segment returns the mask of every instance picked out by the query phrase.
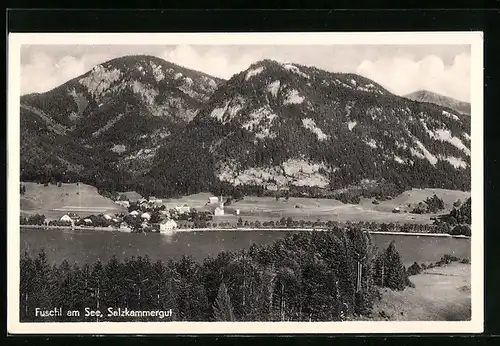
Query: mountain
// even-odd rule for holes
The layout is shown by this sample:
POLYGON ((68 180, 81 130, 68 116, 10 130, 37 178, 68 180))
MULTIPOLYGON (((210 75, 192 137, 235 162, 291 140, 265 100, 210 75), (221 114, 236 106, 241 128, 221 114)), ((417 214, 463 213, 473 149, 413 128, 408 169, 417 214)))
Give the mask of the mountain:
POLYGON ((31 180, 42 179, 46 176, 56 176, 57 180, 64 173, 66 179, 74 180, 76 175, 83 176, 87 182, 99 184, 106 181, 120 185, 127 181, 132 181, 136 175, 148 171, 157 150, 168 138, 182 130, 194 117, 223 81, 217 78, 173 64, 156 57, 143 55, 120 57, 95 66, 92 70, 47 92, 21 96, 21 179, 31 180))
POLYGON ((353 187, 368 186, 391 186, 401 189, 409 187, 434 187, 470 190, 470 117, 435 104, 418 102, 394 95, 373 81, 355 74, 332 73, 311 67, 264 60, 235 75, 214 92, 211 98, 184 130, 171 138, 157 153, 152 169, 144 178, 145 192, 160 191, 167 195, 188 193, 225 188, 256 190, 283 188, 300 193, 339 193, 353 187))
POLYGON ((404 97, 415 101, 433 103, 441 106, 446 107, 461 113, 465 114, 470 115, 471 109, 470 103, 461 101, 426 90, 421 90, 405 95, 404 97))

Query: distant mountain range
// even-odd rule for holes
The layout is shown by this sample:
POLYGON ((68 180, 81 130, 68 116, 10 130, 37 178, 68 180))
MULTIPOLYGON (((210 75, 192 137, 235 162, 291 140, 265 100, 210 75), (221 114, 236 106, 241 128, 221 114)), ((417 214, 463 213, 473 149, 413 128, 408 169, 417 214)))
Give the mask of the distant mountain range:
POLYGON ((404 97, 415 101, 433 103, 445 107, 450 108, 458 112, 465 114, 470 115, 471 109, 470 103, 461 101, 426 90, 421 90, 405 95, 404 97))
POLYGON ((391 184, 400 187, 429 187, 470 189, 470 117, 452 109, 427 102, 414 101, 394 95, 375 82, 355 74, 340 74, 295 64, 284 64, 269 60, 258 61, 226 81, 184 68, 151 56, 128 56, 109 61, 47 93, 26 95, 21 98, 21 176, 23 180, 42 180, 52 176, 58 179, 81 179, 87 183, 107 189, 123 190, 133 187, 144 194, 175 195, 227 188, 268 190, 285 189, 303 193, 338 192, 354 186, 391 184))

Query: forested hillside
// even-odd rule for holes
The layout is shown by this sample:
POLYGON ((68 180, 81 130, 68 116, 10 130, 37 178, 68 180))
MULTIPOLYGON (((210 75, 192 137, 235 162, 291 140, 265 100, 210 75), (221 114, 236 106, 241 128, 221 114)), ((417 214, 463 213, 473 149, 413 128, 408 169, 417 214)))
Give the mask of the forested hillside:
POLYGON ((413 101, 392 94, 374 82, 359 75, 332 73, 311 67, 265 60, 252 65, 246 70, 234 76, 216 91, 206 105, 184 130, 158 151, 152 170, 146 176, 145 191, 163 191, 166 195, 178 193, 186 194, 219 189, 224 186, 239 188, 249 192, 273 186, 300 193, 337 192, 361 185, 396 188, 400 192, 411 187, 434 187, 466 190, 470 189, 470 117, 433 104, 413 101))

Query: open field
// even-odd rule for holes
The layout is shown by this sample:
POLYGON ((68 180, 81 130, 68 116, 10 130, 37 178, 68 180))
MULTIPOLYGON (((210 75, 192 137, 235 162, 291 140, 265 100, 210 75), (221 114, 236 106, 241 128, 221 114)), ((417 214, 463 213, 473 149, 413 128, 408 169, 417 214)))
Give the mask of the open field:
POLYGON ((373 309, 373 319, 378 320, 384 320, 383 316, 387 316, 389 320, 410 321, 458 321, 471 320, 471 264, 461 264, 455 262, 445 266, 429 269, 418 275, 411 276, 410 280, 415 284, 415 288, 407 288, 402 291, 383 290, 382 297, 373 309))
POLYGON ((380 201, 380 204, 376 205, 372 203, 373 199, 368 199, 362 198, 359 205, 364 208, 382 212, 391 212, 395 207, 399 207, 402 212, 412 210, 408 206, 408 204, 415 205, 423 201, 434 194, 443 200, 445 208, 444 212, 448 212, 453 208, 453 204, 458 198, 463 202, 472 195, 471 193, 457 190, 435 189, 427 188, 425 189, 414 189, 404 192, 393 199, 385 201, 380 201))
MULTIPOLYGON (((337 200, 331 199, 292 197, 288 200, 282 199, 278 201, 273 197, 261 197, 247 196, 243 199, 230 205, 225 208, 225 216, 214 217, 214 222, 236 222, 237 218, 241 217, 243 221, 278 221, 282 218, 292 217, 293 219, 347 222, 359 222, 357 221, 431 224, 431 214, 421 215, 406 213, 408 204, 416 204, 435 194, 444 200, 447 213, 451 208, 454 201, 458 199, 464 200, 470 196, 469 192, 438 189, 413 189, 403 193, 391 200, 381 202, 377 205, 372 203, 373 199, 362 199, 359 205, 345 204, 337 200), (401 207, 402 213, 391 213, 395 207, 401 207), (235 215, 236 208, 240 210, 240 216, 235 215)), ((67 213, 72 212, 86 215, 104 213, 117 213, 126 211, 122 207, 116 204, 111 200, 98 194, 96 188, 86 184, 63 184, 61 188, 54 185, 45 187, 41 184, 31 183, 24 183, 26 187, 26 194, 21 197, 21 211, 22 215, 41 213, 50 219, 58 218, 67 213)), ((214 195, 207 193, 200 193, 173 199, 163 199, 164 204, 168 208, 186 205, 201 211, 211 209, 207 204, 208 198, 214 195)), ((129 192, 130 197, 134 199, 140 197, 136 192, 129 192)))
POLYGON ((168 209, 173 208, 177 206, 182 206, 186 205, 199 210, 203 210, 208 202, 209 197, 213 197, 214 195, 210 193, 199 193, 191 195, 179 197, 180 198, 163 199, 163 203, 168 209))
POLYGON ((64 184, 60 187, 50 184, 47 187, 42 184, 30 183, 23 183, 26 187, 26 191, 25 195, 21 196, 20 207, 22 215, 37 214, 43 214, 49 219, 56 219, 67 213, 72 212, 82 215, 87 215, 105 213, 116 213, 125 212, 124 208, 118 205, 111 200, 100 195, 95 187, 80 183, 77 187, 77 184, 64 184))
MULTIPOLYGON (((416 204, 435 194, 444 201, 446 209, 442 213, 448 212, 452 208, 453 202, 459 199, 463 201, 471 196, 469 192, 439 189, 413 189, 403 193, 391 200, 381 202, 377 205, 372 203, 373 199, 362 199, 359 205, 346 204, 334 199, 309 198, 291 197, 287 202, 284 198, 278 201, 273 197, 262 197, 246 196, 243 200, 236 202, 225 208, 225 216, 214 217, 215 222, 234 222, 235 218, 241 217, 243 221, 277 221, 284 217, 315 221, 319 219, 323 221, 329 220, 343 222, 349 221, 356 222, 361 221, 429 224, 433 222, 429 219, 435 214, 421 215, 406 213, 408 204, 416 204), (396 206, 401 208, 402 213, 391 213, 396 206), (239 216, 234 215, 237 208, 241 211, 239 216)), ((186 204, 199 210, 208 210, 206 204, 209 197, 214 196, 209 193, 200 193, 194 195, 186 196, 176 199, 164 200, 164 204, 169 208, 186 204)))
POLYGON ((144 196, 142 196, 138 193, 135 191, 129 191, 125 192, 118 192, 119 195, 124 195, 128 198, 130 202, 136 202, 142 198, 144 196))

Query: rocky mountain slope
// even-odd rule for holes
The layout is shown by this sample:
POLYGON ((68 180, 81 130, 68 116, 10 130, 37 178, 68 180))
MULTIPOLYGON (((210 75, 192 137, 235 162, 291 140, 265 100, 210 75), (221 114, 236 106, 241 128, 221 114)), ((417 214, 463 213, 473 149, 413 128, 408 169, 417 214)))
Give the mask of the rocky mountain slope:
POLYGON ((311 67, 264 60, 235 75, 215 92, 208 102, 182 132, 170 140, 156 155, 153 168, 144 178, 145 190, 150 191, 161 191, 165 194, 192 193, 225 186, 242 188, 289 189, 300 191, 333 191, 340 192, 353 186, 391 184, 400 188, 415 187, 436 187, 468 190, 470 185, 470 117, 441 106, 413 101, 392 94, 376 83, 359 75, 331 73, 311 67))
POLYGON ((43 179, 47 176, 65 177, 80 175, 89 183, 100 183, 104 180, 122 185, 126 182, 132 182, 137 174, 148 171, 157 150, 169 137, 182 130, 187 123, 192 120, 203 105, 207 102, 222 80, 199 72, 187 69, 152 56, 127 56, 108 61, 96 66, 88 72, 46 93, 21 96, 21 178, 27 180, 43 179))
POLYGON ((421 90, 405 95, 406 98, 416 101, 433 103, 441 106, 446 107, 461 113, 470 115, 471 109, 470 103, 461 101, 445 96, 426 90, 421 90))

